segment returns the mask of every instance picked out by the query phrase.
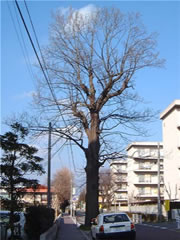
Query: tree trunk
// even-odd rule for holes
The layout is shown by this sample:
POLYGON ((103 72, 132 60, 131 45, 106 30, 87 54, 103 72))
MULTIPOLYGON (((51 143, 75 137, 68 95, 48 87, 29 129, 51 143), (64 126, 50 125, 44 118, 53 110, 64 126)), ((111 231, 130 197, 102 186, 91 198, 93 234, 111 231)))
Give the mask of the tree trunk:
POLYGON ((86 210, 85 225, 89 227, 91 223, 91 219, 96 217, 98 215, 99 211, 99 204, 98 200, 99 194, 99 166, 100 168, 99 159, 100 144, 99 137, 99 115, 95 112, 91 111, 91 127, 87 133, 88 137, 88 147, 85 152, 87 163, 85 170, 86 172, 86 210))
MULTIPOLYGON (((100 150, 99 138, 95 127, 91 132, 89 136, 89 143, 88 148, 86 151, 86 153, 87 165, 85 169, 86 173, 86 212, 85 225, 89 227, 91 223, 91 219, 96 217, 98 215, 99 211, 99 205, 98 201, 99 193, 99 166, 100 168, 99 161, 99 148, 100 150)), ((93 125, 96 126, 96 125, 97 124, 93 125)))
POLYGON ((86 197, 86 211, 85 224, 86 226, 90 226, 91 222, 91 219, 96 217, 98 215, 99 211, 99 206, 98 199, 99 193, 98 189, 99 183, 99 168, 97 159, 89 158, 87 162, 87 167, 85 168, 86 172, 86 186, 87 190, 86 197))

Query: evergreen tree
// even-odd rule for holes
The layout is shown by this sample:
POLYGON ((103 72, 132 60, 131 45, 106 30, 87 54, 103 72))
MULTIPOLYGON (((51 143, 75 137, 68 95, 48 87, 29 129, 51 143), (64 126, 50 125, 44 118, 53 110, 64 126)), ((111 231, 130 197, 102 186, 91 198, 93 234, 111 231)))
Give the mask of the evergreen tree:
POLYGON ((14 212, 20 210, 22 206, 21 201, 24 191, 28 187, 30 187, 38 183, 38 180, 32 179, 27 178, 27 174, 36 173, 41 174, 45 173, 41 164, 43 159, 35 154, 39 151, 36 148, 25 143, 25 141, 28 135, 28 129, 23 127, 21 124, 17 122, 11 125, 12 131, 7 132, 3 135, 0 135, 1 146, 2 150, 1 165, 0 163, 1 171, 1 185, 7 192, 10 198, 2 200, 7 209, 10 210, 10 222, 9 222, 11 230, 12 235, 12 239, 14 239, 14 219, 13 221, 14 212))

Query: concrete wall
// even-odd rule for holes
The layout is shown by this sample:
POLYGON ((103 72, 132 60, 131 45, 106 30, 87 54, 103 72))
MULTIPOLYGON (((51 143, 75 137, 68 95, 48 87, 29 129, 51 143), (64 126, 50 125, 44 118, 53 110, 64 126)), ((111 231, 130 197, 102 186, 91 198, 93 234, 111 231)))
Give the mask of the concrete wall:
MULTIPOLYGON (((151 214, 158 214, 158 209, 157 204, 151 204, 149 205, 140 205, 136 206, 136 205, 130 207, 130 212, 136 213, 151 214)), ((163 216, 167 217, 165 216, 167 216, 167 212, 165 210, 164 205, 162 205, 162 212, 163 216)))
POLYGON ((163 133, 164 156, 164 172, 165 192, 165 199, 178 200, 180 200, 180 100, 176 100, 161 114, 163 133))

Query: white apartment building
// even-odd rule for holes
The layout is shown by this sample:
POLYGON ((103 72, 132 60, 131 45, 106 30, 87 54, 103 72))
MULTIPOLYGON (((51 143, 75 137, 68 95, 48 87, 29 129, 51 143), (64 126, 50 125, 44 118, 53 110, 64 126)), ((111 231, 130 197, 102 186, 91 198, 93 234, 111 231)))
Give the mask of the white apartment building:
POLYGON ((160 195, 162 200, 163 198, 164 183, 163 180, 163 155, 162 153, 163 147, 162 143, 152 142, 133 142, 127 147, 128 175, 128 201, 129 205, 139 202, 152 201, 157 201, 158 195, 158 167, 160 172, 159 176, 160 182, 160 195), (159 158, 158 156, 159 153, 159 158))
POLYGON ((176 100, 171 104, 161 113, 160 118, 162 121, 163 140, 164 156, 164 190, 165 188, 164 197, 165 199, 174 201, 179 200, 180 202, 180 99, 176 100))
POLYGON ((118 160, 112 160, 110 165, 111 171, 113 177, 114 187, 113 191, 114 195, 114 201, 112 204, 112 205, 123 206, 127 206, 128 201, 127 186, 127 161, 122 159, 118 160))
MULTIPOLYGON (((117 160, 111 162, 111 170, 115 180, 114 179, 115 186, 113 190, 115 192, 117 201, 124 204, 131 206, 131 203, 136 205, 146 203, 155 204, 150 206, 151 209, 143 208, 146 213, 149 209, 149 213, 157 213, 157 201, 159 196, 158 189, 158 183, 160 179, 159 187, 161 200, 180 201, 180 99, 175 101, 171 104, 161 113, 160 118, 162 121, 163 141, 161 143, 155 142, 132 142, 127 148, 127 160, 117 160), (159 176, 158 173, 158 168, 159 170, 159 176)), ((139 208, 140 211, 143 210, 139 208)))

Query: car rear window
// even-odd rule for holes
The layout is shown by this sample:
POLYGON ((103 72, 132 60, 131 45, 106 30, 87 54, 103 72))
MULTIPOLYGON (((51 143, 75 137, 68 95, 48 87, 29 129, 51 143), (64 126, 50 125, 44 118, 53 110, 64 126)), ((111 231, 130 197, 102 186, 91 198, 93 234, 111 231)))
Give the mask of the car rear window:
POLYGON ((130 221, 126 214, 114 214, 110 215, 104 216, 103 222, 106 223, 112 223, 121 222, 125 222, 130 221))

